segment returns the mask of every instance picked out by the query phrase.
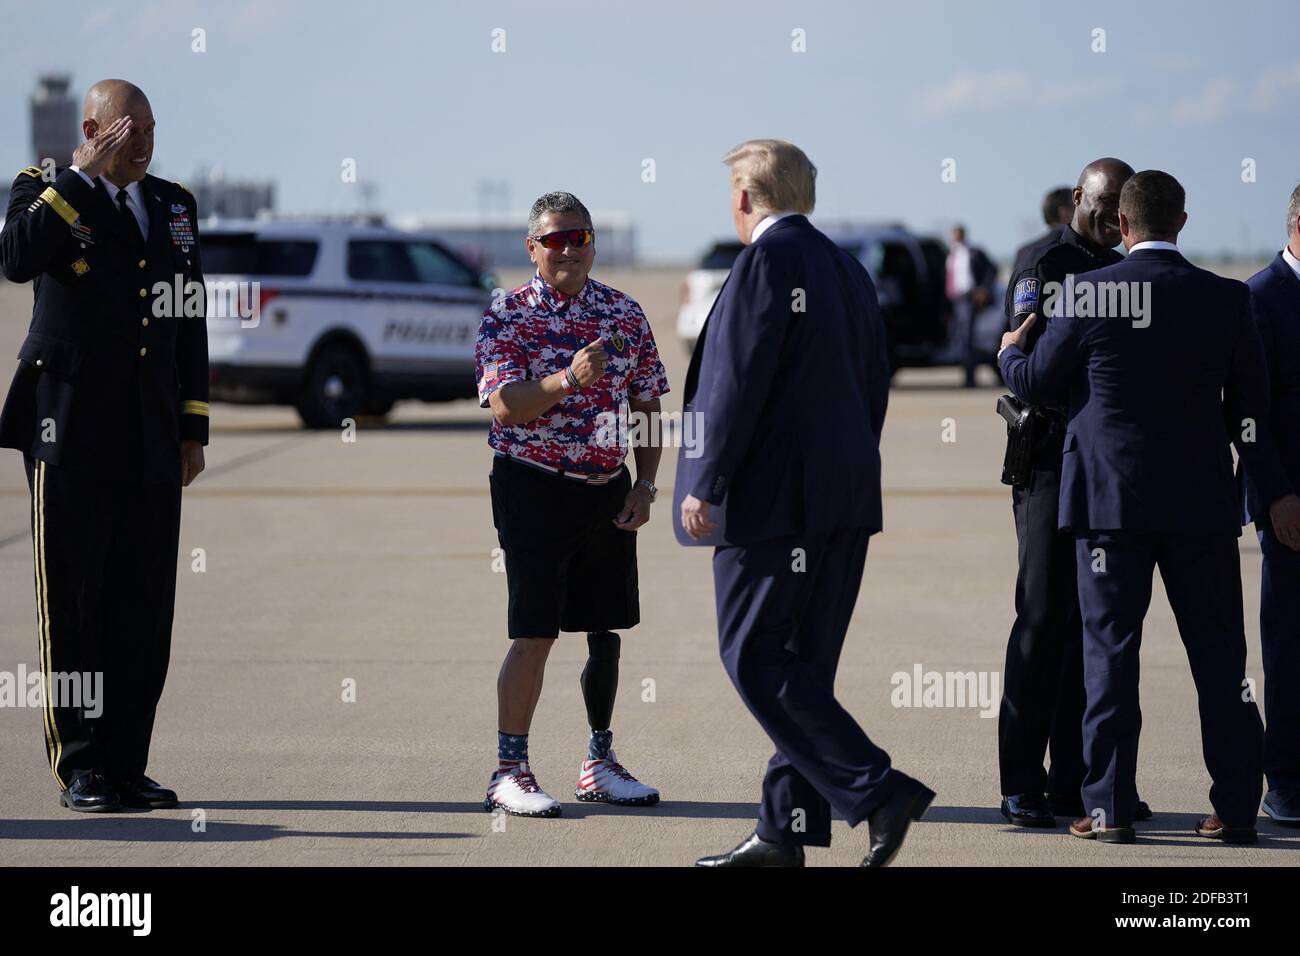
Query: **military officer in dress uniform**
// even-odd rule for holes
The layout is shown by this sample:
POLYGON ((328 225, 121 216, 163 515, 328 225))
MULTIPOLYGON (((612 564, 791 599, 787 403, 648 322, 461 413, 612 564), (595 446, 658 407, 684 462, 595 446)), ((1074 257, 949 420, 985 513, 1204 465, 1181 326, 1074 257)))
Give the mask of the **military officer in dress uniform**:
POLYGON ((45 686, 43 721, 47 752, 63 806, 82 812, 175 806, 178 796, 145 776, 153 723, 168 664, 176 580, 181 491, 203 470, 208 431, 208 376, 204 286, 196 234, 196 199, 182 186, 146 174, 154 143, 154 117, 143 91, 123 80, 104 80, 86 95, 82 128, 85 138, 67 169, 31 167, 17 174, 0 240, 0 267, 10 281, 34 283, 33 317, 0 418, 0 445, 22 451, 31 492, 39 659, 45 686), (55 692, 77 682, 56 677, 100 675, 102 711, 55 692))

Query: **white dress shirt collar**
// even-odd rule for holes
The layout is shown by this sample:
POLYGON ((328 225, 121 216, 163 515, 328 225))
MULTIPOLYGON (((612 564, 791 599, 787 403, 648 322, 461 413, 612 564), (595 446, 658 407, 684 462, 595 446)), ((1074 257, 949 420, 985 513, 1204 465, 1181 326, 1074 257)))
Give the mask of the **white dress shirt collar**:
POLYGON ((1289 246, 1285 246, 1282 252, 1283 259, 1296 275, 1300 280, 1300 260, 1295 255, 1291 253, 1289 246))
POLYGON ((1175 243, 1158 240, 1148 240, 1136 244, 1129 249, 1129 254, 1146 249, 1178 252, 1180 251, 1175 243))
POLYGON ((767 216, 756 225, 752 231, 750 241, 751 244, 757 241, 763 233, 775 223, 781 219, 798 214, 790 211, 784 211, 782 212, 774 213, 767 216))

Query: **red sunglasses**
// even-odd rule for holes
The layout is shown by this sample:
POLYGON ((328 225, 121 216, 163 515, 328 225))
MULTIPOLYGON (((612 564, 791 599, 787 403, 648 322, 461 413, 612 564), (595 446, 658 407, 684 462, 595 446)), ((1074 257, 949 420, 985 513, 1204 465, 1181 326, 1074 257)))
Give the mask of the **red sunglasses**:
POLYGON ((581 247, 591 244, 594 240, 594 229, 576 229, 553 232, 543 235, 528 237, 548 249, 561 249, 567 246, 581 247))

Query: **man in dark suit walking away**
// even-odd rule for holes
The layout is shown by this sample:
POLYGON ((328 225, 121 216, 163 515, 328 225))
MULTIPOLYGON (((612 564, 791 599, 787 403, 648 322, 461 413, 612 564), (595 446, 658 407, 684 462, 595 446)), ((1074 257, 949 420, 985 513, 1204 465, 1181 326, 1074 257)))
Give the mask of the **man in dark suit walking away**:
POLYGON ((802 866, 805 846, 829 846, 832 808, 852 826, 869 821, 870 849, 862 865, 883 867, 896 855, 911 821, 920 818, 935 794, 895 768, 834 697, 835 670, 860 586, 870 535, 882 529, 879 441, 887 404, 889 376, 884 327, 870 278, 861 265, 810 224, 816 170, 803 152, 784 140, 754 140, 733 149, 723 160, 731 167, 732 213, 738 236, 745 245, 705 324, 687 378, 684 412, 704 422, 699 457, 680 457, 676 488, 679 541, 716 545, 713 561, 721 658, 742 699, 776 746, 763 783, 762 803, 755 832, 731 851, 697 861, 700 866, 802 866))
POLYGON ((1244 284, 1200 270, 1185 260, 1174 243, 1186 220, 1183 189, 1170 174, 1151 170, 1132 175, 1120 192, 1120 229, 1129 257, 1046 292, 1042 310, 1049 318, 1031 357, 1020 348, 1037 316, 1005 335, 1000 361, 1034 402, 1068 384, 1069 406, 1061 481, 1059 522, 1075 534, 1078 585, 1084 632, 1085 714, 1083 816, 1069 827, 1073 835, 1109 843, 1133 843, 1137 799, 1135 776, 1141 718, 1139 703, 1139 652, 1154 570, 1158 566, 1190 663, 1198 697, 1204 758, 1210 775, 1213 812, 1198 823, 1197 834, 1234 843, 1253 843, 1262 785, 1263 727, 1248 683, 1238 545, 1240 510, 1228 444, 1231 439, 1278 523, 1294 522, 1295 501, 1265 420, 1268 410, 1267 370, 1244 284))

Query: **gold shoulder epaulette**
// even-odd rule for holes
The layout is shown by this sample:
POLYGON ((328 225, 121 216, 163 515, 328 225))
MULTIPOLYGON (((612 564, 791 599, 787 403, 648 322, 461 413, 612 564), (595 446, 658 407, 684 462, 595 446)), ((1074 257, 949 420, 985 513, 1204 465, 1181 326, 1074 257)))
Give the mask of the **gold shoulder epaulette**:
POLYGON ((40 178, 43 172, 42 167, 34 166, 30 166, 21 170, 20 173, 35 178, 40 178))

